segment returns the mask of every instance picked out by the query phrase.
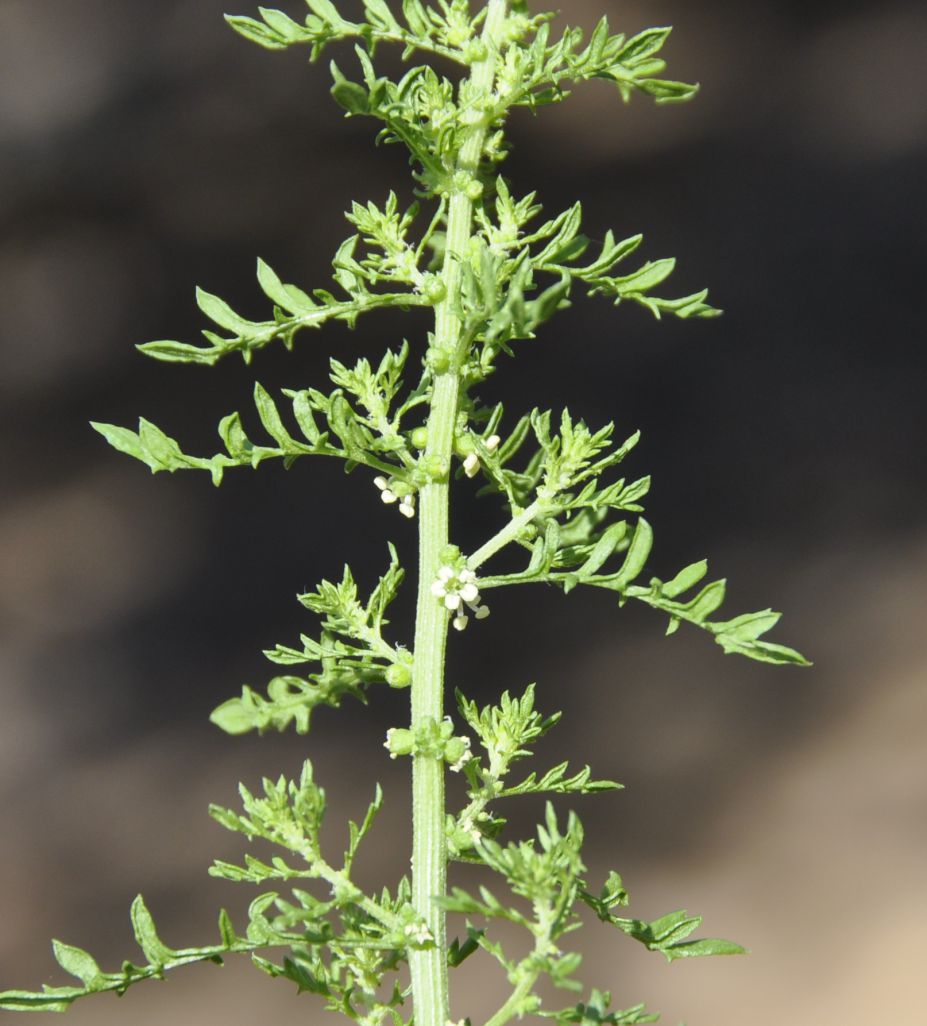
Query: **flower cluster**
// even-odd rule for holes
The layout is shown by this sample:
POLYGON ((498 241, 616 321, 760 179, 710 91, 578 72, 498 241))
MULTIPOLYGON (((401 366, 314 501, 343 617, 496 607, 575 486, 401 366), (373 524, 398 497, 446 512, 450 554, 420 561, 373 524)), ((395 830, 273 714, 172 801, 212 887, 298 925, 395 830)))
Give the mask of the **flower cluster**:
MULTIPOLYGON (((465 473, 468 478, 473 478, 478 474, 481 464, 478 456, 475 452, 471 452, 463 461, 463 468, 465 473)), ((484 447, 491 453, 497 449, 501 441, 500 435, 493 434, 484 441, 484 447)))
POLYGON ((455 614, 452 622, 455 629, 461 631, 469 624, 469 617, 462 607, 467 606, 476 619, 483 619, 489 615, 489 608, 481 605, 479 590, 476 584, 476 574, 470 569, 458 570, 445 564, 438 570, 438 578, 431 585, 431 594, 437 598, 442 600, 446 608, 455 614))
POLYGON ((381 493, 381 500, 386 504, 399 503, 398 511, 408 518, 413 518, 415 514, 415 492, 409 492, 401 495, 396 489, 396 484, 392 483, 382 476, 374 478, 374 483, 381 493))

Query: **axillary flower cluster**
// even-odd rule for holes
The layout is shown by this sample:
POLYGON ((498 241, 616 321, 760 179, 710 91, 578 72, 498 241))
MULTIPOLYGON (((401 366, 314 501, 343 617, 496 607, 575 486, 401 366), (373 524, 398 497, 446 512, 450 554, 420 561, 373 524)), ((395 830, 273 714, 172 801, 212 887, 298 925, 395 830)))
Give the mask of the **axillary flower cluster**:
POLYGON ((382 503, 389 505, 399 503, 398 508, 400 513, 410 519, 415 517, 415 492, 400 494, 401 489, 397 490, 402 482, 391 482, 385 477, 381 475, 374 478, 374 484, 380 492, 382 503))
POLYGON ((455 614, 451 625, 460 632, 467 627, 470 618, 465 611, 466 606, 477 620, 486 619, 490 612, 489 608, 481 603, 476 573, 469 569, 457 569, 449 565, 442 565, 439 569, 437 578, 430 586, 431 594, 436 598, 442 600, 446 609, 455 614))

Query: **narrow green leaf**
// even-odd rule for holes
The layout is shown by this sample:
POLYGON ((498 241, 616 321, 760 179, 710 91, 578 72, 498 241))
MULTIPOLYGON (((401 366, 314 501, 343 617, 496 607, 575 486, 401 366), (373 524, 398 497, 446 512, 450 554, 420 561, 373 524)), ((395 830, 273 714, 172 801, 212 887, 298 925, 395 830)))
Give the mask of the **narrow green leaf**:
POLYGON ((237 935, 235 931, 228 912, 224 909, 220 910, 218 922, 219 930, 223 945, 227 948, 232 948, 238 940, 237 935))
POLYGON ((250 458, 254 446, 247 437, 242 426, 239 413, 235 412, 223 418, 220 422, 218 429, 219 434, 230 456, 236 459, 246 460, 250 458))
POLYGON ((309 37, 304 27, 300 25, 280 10, 258 7, 259 12, 272 31, 287 42, 299 42, 309 37))
POLYGON ((53 940, 53 950, 56 961, 68 973, 80 979, 83 984, 90 990, 94 989, 94 985, 102 982, 103 974, 94 958, 87 952, 80 948, 69 945, 57 940, 53 940))
POLYGON ((331 89, 331 94, 335 101, 351 115, 362 115, 369 112, 369 95, 367 90, 362 86, 347 79, 341 72, 336 63, 332 60, 330 68, 334 83, 331 89))
POLYGON ((164 469, 172 472, 176 470, 189 465, 189 460, 185 457, 176 441, 168 436, 158 427, 142 417, 139 421, 139 438, 142 448, 148 457, 146 461, 153 470, 164 469))
POLYGON ((44 992, 10 991, 0 992, 0 1009, 12 1011, 33 1011, 65 1013, 76 998, 83 995, 85 991, 75 988, 46 988, 44 992))
POLYGON ((426 38, 430 33, 431 27, 426 10, 420 0, 402 0, 403 14, 409 27, 416 36, 426 38))
POLYGON ((147 454, 141 444, 138 434, 128 429, 114 425, 96 422, 91 422, 91 427, 103 436, 112 447, 145 463, 151 465, 147 454))
POLYGON ((333 3, 329 0, 306 0, 306 2, 314 14, 330 24, 336 27, 344 23, 344 21, 333 3))
POLYGON ((646 292, 660 284, 670 276, 675 268, 676 262, 674 258, 667 258, 649 262, 632 274, 614 279, 619 286, 619 291, 623 294, 634 292, 646 292))
POLYGON ((200 309, 208 318, 227 330, 233 332, 240 337, 246 337, 257 326, 239 315, 222 299, 200 288, 196 289, 196 302, 200 309))
POLYGON ((136 348, 145 355, 163 362, 187 363, 213 366, 222 354, 216 351, 189 344, 168 340, 161 340, 137 345, 136 348))
POLYGON ((602 567, 625 537, 628 529, 627 521, 620 521, 607 529, 594 547, 587 560, 576 572, 577 577, 581 580, 594 574, 602 567))
POLYGON ((240 698, 232 698, 218 706, 209 716, 209 721, 226 733, 234 736, 247 733, 256 728, 256 710, 247 706, 240 698))
POLYGON ((703 579, 707 572, 708 566, 706 559, 685 567, 671 580, 659 586, 661 593, 668 598, 674 598, 686 591, 703 579))
POLYGON ((665 103, 682 102, 689 100, 697 94, 699 90, 698 84, 692 84, 656 79, 644 79, 636 83, 641 90, 652 97, 659 104, 665 103))
POLYGON ((402 30, 386 3, 382 0, 363 0, 365 11, 371 24, 382 29, 387 32, 400 34, 402 30))
POLYGON ((283 423, 273 399, 260 383, 256 383, 254 390, 254 400, 261 421, 265 429, 284 451, 302 448, 289 434, 283 423))
POLYGON ((616 587, 624 587, 635 579, 643 570, 652 547, 653 541, 653 531, 649 524, 644 518, 639 518, 624 562, 619 572, 614 579, 616 587))
POLYGON ((657 52, 661 49, 672 31, 672 27, 654 27, 646 30, 628 40, 621 49, 617 56, 617 60, 625 64, 636 63, 657 52))
POLYGON ((286 43, 281 41, 277 35, 266 25, 252 18, 240 16, 225 15, 225 19, 232 29, 248 40, 270 50, 280 50, 286 48, 286 43))
POLYGON ((726 584, 725 580, 721 579, 708 585, 692 600, 684 606, 689 619, 696 623, 702 623, 721 606, 725 598, 726 584))
POLYGON ((713 938, 706 938, 677 944, 665 949, 661 949, 669 962, 682 958, 730 955, 737 955, 747 953, 745 948, 734 942, 713 938))
POLYGON ((777 625, 781 618, 781 614, 768 609, 760 612, 744 614, 715 626, 731 640, 741 642, 754 641, 777 625))
POLYGON ((176 956, 176 952, 163 943, 158 936, 153 919, 143 900, 142 896, 138 895, 133 901, 130 912, 131 919, 136 940, 149 963, 155 966, 163 966, 176 956))

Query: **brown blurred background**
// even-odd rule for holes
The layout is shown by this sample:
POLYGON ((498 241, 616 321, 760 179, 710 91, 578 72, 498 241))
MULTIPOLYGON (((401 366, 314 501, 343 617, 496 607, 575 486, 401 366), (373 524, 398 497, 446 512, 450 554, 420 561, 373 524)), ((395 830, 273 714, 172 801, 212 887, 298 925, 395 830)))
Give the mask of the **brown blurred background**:
MULTIPOLYGON (((490 383, 514 413, 545 402, 645 433, 631 470, 653 473, 654 572, 664 576, 704 554, 731 583, 731 613, 771 604, 786 614, 778 636, 816 659, 812 671, 777 670, 726 657, 693 631, 664 642, 660 619, 592 595, 498 595, 491 619, 453 643, 451 681, 481 699, 537 679, 542 710, 564 709, 563 724, 541 752, 552 762, 563 752, 628 785, 619 795, 574 802, 587 824, 593 873, 620 868, 640 917, 684 906, 706 915, 705 931, 742 940, 751 957, 668 966, 623 938, 587 931, 585 979, 693 1026, 767 1026, 787 1020, 826 1026, 922 1022, 927 806, 927 643, 923 304, 927 222, 927 15, 919 2, 752 0, 570 1, 565 14, 586 26, 605 8, 618 28, 675 23, 670 72, 704 83, 694 105, 656 110, 640 97, 625 109, 605 85, 581 89, 567 107, 513 119, 514 154, 505 168, 518 193, 536 187, 550 212, 582 196, 588 230, 647 234, 646 256, 678 256, 677 292, 708 286, 727 316, 704 324, 653 323, 644 313, 581 300, 490 383)), ((319 712, 311 738, 223 739, 206 721, 218 701, 271 675, 260 649, 315 627, 291 597, 350 561, 365 582, 383 566, 389 536, 413 559, 414 526, 384 513, 367 478, 317 464, 230 474, 218 493, 203 475, 157 476, 108 449, 86 423, 151 418, 195 452, 215 452, 214 424, 231 409, 248 410, 254 375, 269 387, 320 384, 327 354, 375 353, 428 322, 386 318, 299 339, 295 355, 266 350, 250 369, 232 361, 211 372, 146 362, 131 346, 157 337, 193 340, 203 323, 191 299, 196 282, 258 317, 268 309, 252 278, 256 254, 304 286, 324 286, 347 204, 407 186, 399 149, 371 147, 372 123, 343 120, 326 95, 328 75, 299 52, 271 56, 235 37, 220 21, 228 0, 0 0, 0 416, 3 428, 0 521, 0 988, 59 981, 47 944, 52 935, 89 947, 111 965, 134 953, 126 910, 142 889, 168 944, 211 940, 218 906, 240 909, 251 895, 205 876, 212 856, 237 857, 241 846, 205 816, 209 800, 233 803, 235 782, 295 771, 308 750, 331 797, 331 846, 341 845, 344 809, 357 816, 379 778, 390 798, 367 871, 388 878, 407 868, 405 773, 380 748, 384 727, 404 719, 402 696, 377 693, 369 708, 319 712)), ((321 1022, 319 1005, 245 967, 191 970, 117 1000, 97 997, 70 1012, 72 1023, 221 1024, 321 1022)), ((497 522, 497 509, 461 502, 454 532, 467 548, 497 522)), ((498 977, 474 963, 466 977, 485 1004, 454 1008, 480 1022, 498 977)), ((396 638, 408 637, 409 594, 395 616, 396 638)))

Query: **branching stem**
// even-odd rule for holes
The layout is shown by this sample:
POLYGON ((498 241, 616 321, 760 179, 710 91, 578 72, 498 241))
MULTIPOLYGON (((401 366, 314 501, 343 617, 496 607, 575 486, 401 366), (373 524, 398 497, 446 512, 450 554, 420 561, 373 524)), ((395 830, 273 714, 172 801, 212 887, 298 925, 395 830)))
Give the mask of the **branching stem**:
POLYGON ((541 511, 541 505, 539 501, 535 501, 515 517, 503 528, 468 558, 467 564, 470 569, 475 571, 492 556, 516 539, 528 527, 541 511))

